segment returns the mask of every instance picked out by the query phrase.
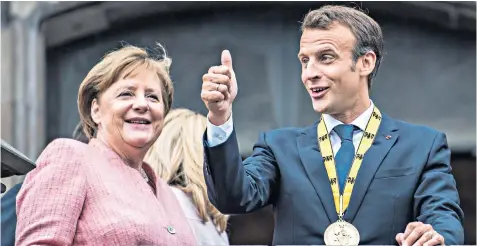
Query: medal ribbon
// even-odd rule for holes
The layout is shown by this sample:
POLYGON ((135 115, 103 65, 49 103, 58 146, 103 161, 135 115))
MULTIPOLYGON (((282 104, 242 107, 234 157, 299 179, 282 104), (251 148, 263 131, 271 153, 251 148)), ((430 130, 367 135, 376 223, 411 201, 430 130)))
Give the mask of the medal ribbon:
POLYGON ((378 108, 374 107, 372 114, 361 139, 358 149, 356 153, 345 183, 345 187, 342 196, 340 193, 336 170, 336 165, 329 135, 325 124, 323 118, 321 118, 317 128, 318 141, 319 145, 331 186, 331 188, 337 213, 341 220, 342 213, 347 209, 351 196, 358 172, 362 163, 364 155, 371 146, 376 135, 381 122, 382 116, 378 108), (341 196, 342 201, 339 200, 341 196))

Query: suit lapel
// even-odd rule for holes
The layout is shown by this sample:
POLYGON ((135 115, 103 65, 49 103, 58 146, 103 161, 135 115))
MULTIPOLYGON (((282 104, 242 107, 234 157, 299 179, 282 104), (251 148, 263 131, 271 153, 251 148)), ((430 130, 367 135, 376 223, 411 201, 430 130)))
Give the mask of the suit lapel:
POLYGON ((297 140, 298 151, 303 165, 308 177, 312 184, 328 216, 330 223, 335 222, 338 218, 335 208, 331 188, 326 170, 324 164, 322 156, 319 150, 317 136, 317 122, 314 125, 304 129, 304 130, 297 140))
POLYGON ((372 181, 376 172, 387 154, 398 138, 399 136, 394 121, 389 117, 383 114, 381 123, 378 132, 372 145, 365 154, 361 167, 358 173, 348 208, 344 216, 344 220, 352 223, 363 200, 368 188, 372 181))

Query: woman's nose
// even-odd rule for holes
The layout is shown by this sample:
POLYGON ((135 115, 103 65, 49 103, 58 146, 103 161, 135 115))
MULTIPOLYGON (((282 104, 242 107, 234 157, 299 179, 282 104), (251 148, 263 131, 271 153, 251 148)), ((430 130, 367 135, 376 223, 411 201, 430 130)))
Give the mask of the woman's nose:
POLYGON ((137 96, 135 100, 133 105, 133 109, 140 112, 146 112, 148 109, 149 108, 147 99, 143 96, 137 96))

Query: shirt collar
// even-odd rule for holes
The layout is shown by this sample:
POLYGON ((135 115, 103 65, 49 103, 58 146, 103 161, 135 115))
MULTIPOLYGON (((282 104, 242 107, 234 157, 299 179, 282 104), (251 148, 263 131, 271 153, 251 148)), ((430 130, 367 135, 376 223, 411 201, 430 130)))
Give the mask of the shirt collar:
MULTIPOLYGON (((363 131, 365 131, 365 129, 372 114, 374 106, 373 100, 369 100, 371 101, 371 105, 358 117, 350 124, 359 128, 363 131)), ((323 119, 327 128, 329 135, 336 125, 344 124, 344 123, 338 120, 327 114, 323 114, 323 119)))

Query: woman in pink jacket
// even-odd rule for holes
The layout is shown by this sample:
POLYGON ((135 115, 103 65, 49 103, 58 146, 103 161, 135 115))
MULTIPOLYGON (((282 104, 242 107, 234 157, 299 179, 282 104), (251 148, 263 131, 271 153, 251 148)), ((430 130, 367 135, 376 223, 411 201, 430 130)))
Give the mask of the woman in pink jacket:
POLYGON ((88 144, 69 139, 57 139, 48 145, 37 160, 37 168, 28 174, 17 198, 17 210, 18 222, 16 232, 16 245, 191 245, 196 244, 192 231, 174 194, 165 182, 157 178, 153 170, 143 160, 149 149, 161 133, 164 120, 172 104, 173 88, 169 74, 170 60, 165 54, 163 59, 153 59, 145 50, 132 46, 128 46, 109 54, 92 69, 80 85, 78 99, 78 107, 85 133, 90 139, 88 144))

